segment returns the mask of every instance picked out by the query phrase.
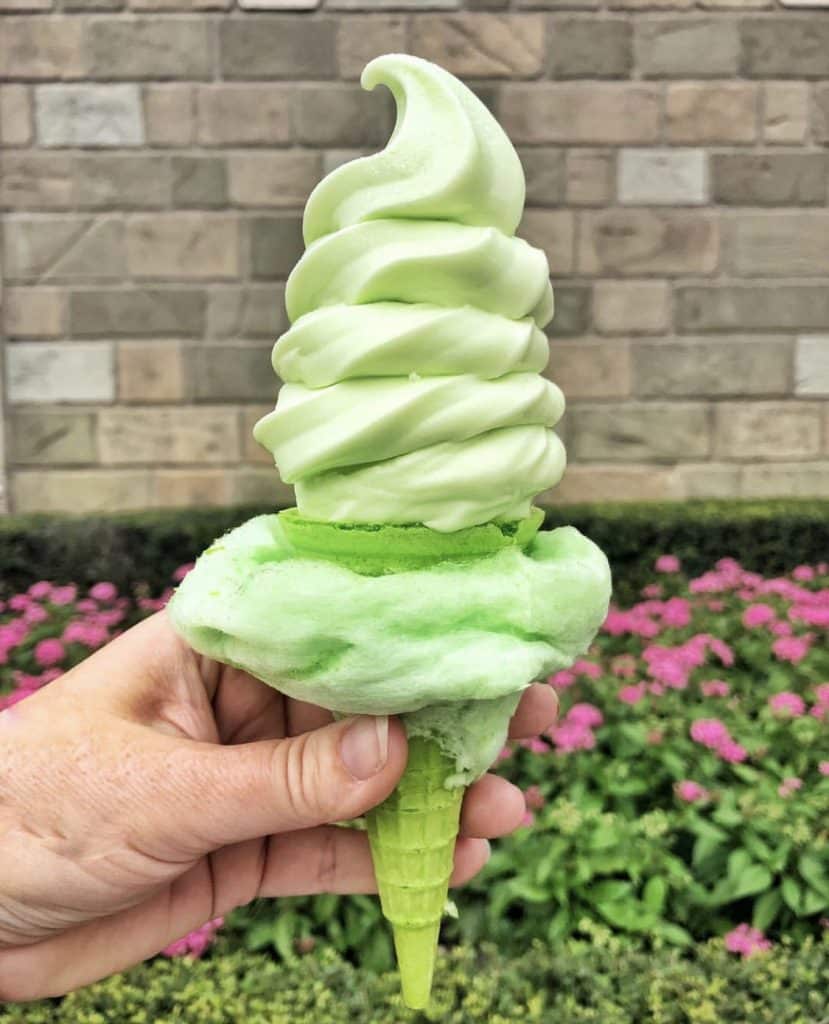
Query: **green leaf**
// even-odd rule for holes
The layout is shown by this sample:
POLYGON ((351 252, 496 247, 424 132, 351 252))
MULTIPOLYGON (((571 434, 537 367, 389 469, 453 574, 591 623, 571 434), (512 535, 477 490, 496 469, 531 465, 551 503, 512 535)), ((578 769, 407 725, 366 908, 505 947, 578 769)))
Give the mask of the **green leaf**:
POLYGON ((273 924, 272 933, 272 940, 274 946, 284 960, 289 961, 293 960, 296 955, 293 944, 297 932, 298 918, 295 913, 282 913, 273 924))
POLYGON ((632 894, 632 886, 630 882, 619 880, 605 880, 592 887, 589 892, 589 896, 594 903, 605 902, 614 902, 626 899, 632 894))
POLYGON ((766 864, 773 859, 774 853, 772 849, 755 833, 750 831, 746 831, 741 838, 745 847, 752 855, 756 859, 766 864))
POLYGON ((665 879, 659 876, 654 876, 648 880, 643 891, 643 901, 650 911, 657 915, 661 915, 665 905, 668 889, 665 879))
POLYGON ((729 854, 727 871, 728 877, 737 880, 751 864, 751 855, 744 849, 738 849, 729 854))
POLYGON ((824 864, 817 856, 811 853, 803 853, 799 859, 798 866, 800 874, 805 881, 817 892, 829 898, 829 876, 824 869, 824 864))
POLYGON ((800 886, 793 878, 787 877, 782 881, 782 891, 783 899, 788 907, 797 915, 800 917, 802 900, 802 891, 800 886))
POLYGON ((802 907, 802 915, 807 916, 812 915, 822 911, 829 905, 829 899, 823 894, 811 888, 807 888, 803 894, 802 907))
POLYGON ((550 943, 554 944, 567 937, 572 929, 572 918, 570 912, 566 907, 562 907, 556 913, 551 920, 547 929, 547 938, 550 943))
POLYGON ((754 904, 752 923, 755 928, 765 932, 775 920, 783 904, 782 894, 779 889, 771 889, 761 895, 754 904))
POLYGON ((688 931, 680 926, 669 922, 661 922, 655 930, 655 934, 663 939, 670 944, 676 946, 685 947, 693 945, 694 940, 688 931))
POLYGON ((692 862, 695 867, 699 867, 704 862, 708 861, 715 857, 723 848, 723 844, 721 839, 715 835, 707 834, 698 836, 694 844, 692 858, 692 862))
POLYGON ((611 924, 625 931, 638 932, 652 931, 657 922, 655 916, 647 910, 641 902, 634 900, 612 901, 596 903, 596 910, 611 924))
POLYGON ((340 899, 339 895, 327 893, 318 896, 313 899, 312 906, 312 912, 314 920, 319 924, 323 924, 330 920, 336 911, 340 899))
POLYGON ((736 885, 732 899, 738 899, 764 892, 771 887, 773 879, 771 874, 764 866, 757 864, 752 864, 745 868, 736 880, 736 885))

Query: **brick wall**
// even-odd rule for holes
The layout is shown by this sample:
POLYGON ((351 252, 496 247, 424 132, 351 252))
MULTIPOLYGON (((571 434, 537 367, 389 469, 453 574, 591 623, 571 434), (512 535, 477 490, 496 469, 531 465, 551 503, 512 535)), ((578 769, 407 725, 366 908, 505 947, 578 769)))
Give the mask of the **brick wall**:
POLYGON ((563 429, 572 464, 557 494, 562 500, 829 494, 829 6, 809 0, 500 0, 292 0, 241 0, 238 10, 227 0, 0 0, 6 460, 11 509, 106 509, 254 500, 286 494, 250 436, 251 423, 272 403, 276 385, 269 371, 269 344, 283 325, 282 282, 301 252, 300 210, 320 175, 357 151, 382 145, 393 119, 388 96, 363 94, 356 81, 364 62, 379 52, 405 49, 440 62, 473 84, 519 147, 529 181, 523 235, 548 252, 558 299, 550 371, 570 399, 563 429))

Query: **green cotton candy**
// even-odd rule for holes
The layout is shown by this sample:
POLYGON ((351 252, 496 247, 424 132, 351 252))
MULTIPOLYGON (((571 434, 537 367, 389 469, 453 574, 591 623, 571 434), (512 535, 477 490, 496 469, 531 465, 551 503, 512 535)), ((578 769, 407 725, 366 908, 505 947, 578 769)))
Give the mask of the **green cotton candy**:
MULTIPOLYGON (((536 535, 524 549, 512 545, 490 556, 443 561, 425 568, 374 576, 362 575, 332 561, 304 556, 290 542, 278 515, 266 515, 252 519, 212 545, 181 584, 168 608, 174 627, 198 652, 246 671, 288 695, 341 713, 401 714, 412 734, 434 738, 455 761, 454 783, 467 782, 484 772, 504 742, 509 715, 522 690, 531 682, 568 665, 586 649, 607 612, 611 579, 606 558, 598 547, 570 526, 536 535)), ((383 528, 376 536, 382 550, 383 528)))

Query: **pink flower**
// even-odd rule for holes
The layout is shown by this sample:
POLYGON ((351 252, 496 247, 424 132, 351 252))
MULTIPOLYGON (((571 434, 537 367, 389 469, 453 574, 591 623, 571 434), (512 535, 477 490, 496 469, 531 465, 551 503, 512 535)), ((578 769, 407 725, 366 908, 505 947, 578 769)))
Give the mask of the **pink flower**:
POLYGON ((172 577, 173 581, 179 582, 184 579, 187 574, 194 568, 194 563, 187 563, 180 566, 173 572, 172 577))
POLYGON ((35 646, 34 653, 35 660, 40 666, 44 668, 55 665, 63 660, 66 652, 62 643, 56 639, 51 638, 42 640, 35 646))
POLYGON ((786 777, 782 782, 777 791, 780 796, 785 798, 789 796, 794 792, 801 789, 803 784, 802 779, 795 777, 786 777))
POLYGON ((747 628, 755 628, 766 624, 774 620, 776 616, 774 609, 769 605, 764 603, 756 603, 748 606, 743 613, 742 620, 743 625, 747 628))
POLYGON ((800 717, 805 713, 806 707, 805 702, 802 697, 795 693, 787 691, 783 691, 776 694, 769 698, 768 702, 769 706, 775 713, 782 714, 793 717, 800 717))
POLYGON ((8 602, 8 607, 14 611, 24 611, 29 607, 32 602, 32 598, 27 594, 16 594, 11 597, 8 602))
POLYGON ((788 615, 791 620, 805 622, 806 624, 822 628, 829 628, 829 605, 822 606, 809 604, 798 604, 792 606, 789 610, 788 615))
POLYGON ((719 599, 711 599, 706 602, 706 607, 711 611, 715 612, 719 612, 723 611, 725 607, 725 603, 719 599))
POLYGON ((727 950, 745 957, 749 957, 755 953, 770 950, 772 945, 770 941, 766 939, 761 931, 746 924, 741 924, 724 936, 724 943, 727 950))
POLYGON ((814 691, 817 702, 821 704, 825 704, 829 705, 829 683, 821 683, 816 686, 814 691))
POLYGON ((566 722, 586 728, 593 728, 602 725, 604 720, 602 713, 596 706, 589 703, 577 703, 571 707, 566 716, 566 722))
POLYGON ((114 600, 118 595, 117 587, 112 582, 99 582, 90 588, 89 592, 89 596, 97 602, 108 603, 114 600))
POLYGON ((77 589, 75 585, 69 583, 69 585, 53 587, 49 601, 54 605, 61 606, 72 604, 75 600, 77 596, 77 589))
POLYGON ((678 798, 684 802, 693 803, 708 799, 710 795, 708 791, 701 785, 691 780, 682 780, 676 784, 675 791, 678 798))
POLYGON ((662 573, 676 573, 680 571, 681 563, 677 556, 667 554, 663 554, 656 559, 655 566, 656 571, 662 573))
POLYGON ((677 597, 673 597, 664 603, 661 613, 662 621, 668 626, 675 628, 683 628, 691 623, 691 610, 689 602, 685 598, 677 597))
POLYGON ((38 624, 47 620, 49 616, 47 612, 41 605, 33 603, 27 607, 23 613, 23 617, 24 621, 30 624, 38 624))
POLYGON ((534 824, 535 816, 531 810, 527 809, 524 813, 519 824, 518 828, 530 827, 534 824))
POLYGON ((582 749, 593 749, 596 744, 595 736, 591 729, 571 721, 565 721, 551 728, 549 734, 555 746, 559 752, 564 753, 582 749))
POLYGON ((818 767, 819 773, 823 776, 829 776, 829 761, 821 761, 818 767))
POLYGON ((772 645, 772 651, 778 660, 787 661, 793 664, 799 664, 808 654, 811 644, 811 637, 807 635, 798 637, 792 636, 783 636, 776 639, 772 645))
POLYGON ((539 786, 532 784, 524 793, 526 805, 529 809, 537 810, 544 806, 545 800, 539 786))
POLYGON ((734 655, 732 650, 728 644, 719 638, 708 636, 708 647, 711 652, 716 655, 722 664, 728 667, 734 664, 734 655))
POLYGON ((28 594, 34 599, 38 601, 49 598, 52 590, 52 583, 42 580, 31 585, 28 589, 28 594))
POLYGON ((730 735, 726 726, 719 719, 697 719, 690 726, 690 736, 694 741, 713 750, 717 750, 722 745, 730 740, 730 735))
POLYGON ((748 756, 748 752, 742 745, 730 738, 719 746, 716 751, 721 758, 729 763, 741 763, 746 760, 748 756))
POLYGON ((513 754, 513 750, 508 746, 504 746, 499 753, 496 759, 496 762, 499 763, 510 758, 513 754))
POLYGON ((793 635, 793 628, 788 622, 782 621, 778 621, 771 624, 770 629, 772 634, 779 637, 787 637, 793 635))
POLYGON ((642 588, 642 595, 647 598, 660 598, 663 592, 663 588, 661 584, 655 583, 651 583, 642 588))
POLYGON ((61 638, 64 643, 77 643, 90 648, 96 648, 104 645, 109 638, 107 630, 103 625, 94 622, 74 620, 66 625, 61 638))
POLYGON ((576 679, 575 675, 569 670, 561 670, 548 678, 548 683, 557 689, 565 689, 575 684, 576 679))
POLYGON ((646 685, 643 681, 639 683, 628 685, 620 689, 617 696, 623 702, 630 705, 634 705, 640 702, 645 697, 646 691, 646 685))
POLYGON ((162 950, 162 954, 169 957, 175 957, 188 955, 195 958, 200 957, 213 942, 215 934, 224 923, 224 919, 220 917, 212 920, 180 939, 172 943, 162 950))
POLYGON ((578 659, 570 669, 576 676, 583 676, 597 681, 603 675, 601 666, 595 663, 582 659, 578 659))
POLYGON ((535 754, 544 754, 548 753, 550 748, 547 745, 540 737, 533 737, 528 739, 519 740, 519 745, 535 754))
POLYGON ((710 697, 727 697, 730 691, 730 687, 727 682, 720 680, 710 680, 701 683, 700 687, 703 694, 710 697))
POLYGON ((813 580, 815 577, 815 572, 813 568, 807 565, 800 565, 793 570, 791 575, 796 581, 805 582, 813 580))

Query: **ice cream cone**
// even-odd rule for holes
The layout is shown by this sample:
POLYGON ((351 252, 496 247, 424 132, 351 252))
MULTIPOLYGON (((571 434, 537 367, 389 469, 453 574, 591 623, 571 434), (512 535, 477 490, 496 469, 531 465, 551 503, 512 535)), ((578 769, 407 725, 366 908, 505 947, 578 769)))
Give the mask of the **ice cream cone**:
POLYGON ((448 891, 464 787, 447 788, 444 782, 453 769, 452 763, 433 741, 413 736, 410 740, 407 768, 397 787, 390 797, 367 815, 368 832, 383 912, 392 925, 404 1001, 412 1009, 423 1009, 429 1001, 439 931, 448 891))

